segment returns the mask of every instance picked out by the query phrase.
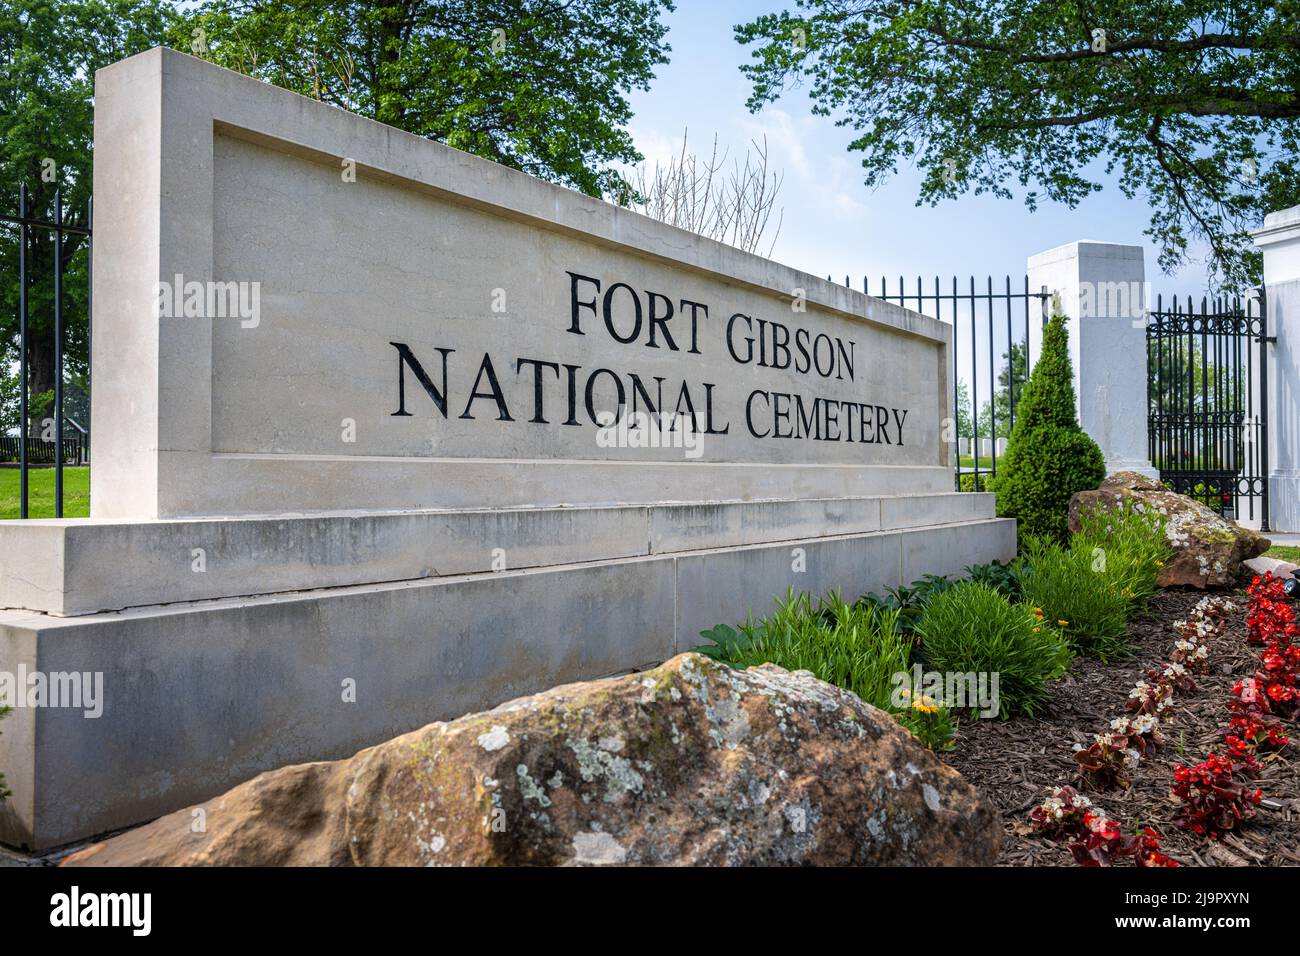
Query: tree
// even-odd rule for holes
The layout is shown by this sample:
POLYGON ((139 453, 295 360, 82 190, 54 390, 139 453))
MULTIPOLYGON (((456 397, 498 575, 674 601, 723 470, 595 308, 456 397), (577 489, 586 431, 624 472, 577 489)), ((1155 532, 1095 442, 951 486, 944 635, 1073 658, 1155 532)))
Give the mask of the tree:
MULTIPOLYGON (((643 165, 636 170, 627 195, 619 198, 620 203, 657 220, 735 246, 748 252, 761 252, 768 226, 782 182, 781 176, 768 170, 768 152, 766 140, 746 152, 743 163, 735 161, 728 176, 725 168, 726 154, 719 158, 717 135, 709 158, 704 160, 689 152, 687 136, 684 132, 680 154, 672 158, 666 167, 657 164, 651 176, 643 165)), ((769 256, 779 234, 781 217, 778 213, 778 223, 766 250, 769 256)))
POLYGON ((959 380, 957 384, 956 413, 957 437, 971 437, 973 432, 971 401, 967 381, 959 380))
POLYGON ((9 367, 9 363, 3 362, 3 356, 0 356, 0 437, 6 436, 15 431, 19 424, 19 398, 20 384, 17 369, 9 367))
POLYGON ((918 202, 934 204, 968 190, 1011 198, 1010 184, 1019 184, 1031 210, 1045 197, 1073 206, 1101 187, 1097 175, 1116 171, 1124 195, 1143 198, 1153 209, 1148 234, 1158 246, 1160 267, 1171 272, 1186 260, 1191 241, 1208 243, 1211 273, 1230 287, 1258 281, 1260 261, 1246 234, 1267 212, 1300 203, 1300 97, 1300 8, 1291 0, 1203 0, 1171 4, 1156 0, 1104 0, 1086 5, 1062 0, 796 0, 806 17, 769 13, 735 29, 739 42, 758 45, 744 71, 752 82, 751 110, 776 99, 787 86, 807 76, 815 113, 834 116, 858 133, 850 148, 862 152, 867 184, 876 185, 904 162, 915 162, 924 174, 918 202))
POLYGON ((1184 338, 1178 342, 1167 338, 1162 346, 1153 341, 1148 342, 1147 380, 1150 412, 1178 410, 1191 413, 1244 414, 1250 405, 1251 394, 1246 374, 1247 352, 1257 347, 1253 341, 1226 347, 1224 362, 1206 361, 1202 348, 1197 342, 1184 338), (1234 363, 1232 351, 1235 347, 1238 353, 1234 363))
POLYGON ((405 130, 597 196, 625 191, 626 181, 613 165, 641 160, 625 128, 632 115, 626 94, 634 89, 647 89, 657 65, 668 61, 662 12, 673 9, 668 0, 425 0, 209 0, 186 14, 173 30, 173 43, 220 64, 405 130))
MULTIPOLYGON (((173 10, 161 0, 23 0, 0 7, 0 166, 0 202, 8 211, 17 212, 19 183, 29 186, 28 215, 53 220, 55 189, 62 190, 66 221, 84 227, 92 185, 93 79, 96 69, 160 43, 173 10)), ((29 274, 29 395, 51 392, 54 385, 53 326, 53 284, 55 245, 52 233, 31 229, 27 250, 29 274)), ((66 368, 70 375, 84 374, 87 364, 86 252, 83 238, 67 233, 63 249, 66 368)), ((17 361, 19 296, 17 228, 0 229, 0 364, 6 372, 17 361)), ((33 406, 33 416, 46 413, 33 406)))
POLYGON ((982 403, 978 424, 981 437, 1009 437, 1012 429, 1012 414, 1020 412, 1019 406, 1023 389, 1027 379, 1027 356, 1025 343, 1012 342, 1009 351, 1002 353, 1003 364, 998 374, 997 384, 992 403, 986 401, 982 403))
POLYGON ((1037 535, 1064 542, 1068 535, 1068 505, 1075 492, 1095 489, 1107 474, 1102 451, 1078 424, 1065 318, 1055 303, 1052 316, 1044 330, 1042 352, 1027 383, 1004 458, 1000 460, 998 474, 989 481, 989 489, 995 492, 998 516, 1017 518, 1020 536, 1037 535))

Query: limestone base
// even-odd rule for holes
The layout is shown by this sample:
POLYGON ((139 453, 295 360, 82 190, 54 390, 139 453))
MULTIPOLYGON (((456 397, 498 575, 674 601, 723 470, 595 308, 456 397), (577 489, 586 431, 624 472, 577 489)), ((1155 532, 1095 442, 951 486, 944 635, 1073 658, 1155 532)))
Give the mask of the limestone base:
POLYGON ((991 494, 940 495, 519 511, 384 513, 166 522, 31 521, 0 530, 0 601, 20 608, 0 611, 0 671, 103 673, 103 713, 95 719, 68 707, 17 707, 0 726, 0 766, 14 795, 0 805, 0 841, 36 850, 154 818, 213 796, 262 771, 289 763, 338 758, 412 729, 554 685, 651 665, 700 644, 699 631, 767 612, 789 588, 820 594, 835 588, 846 597, 1015 554, 1015 522, 994 517, 991 494), (506 569, 491 570, 499 540, 506 569), (203 549, 205 571, 195 570, 194 548, 203 549))
POLYGON ((1269 478, 1269 496, 1270 530, 1279 533, 1300 533, 1300 473, 1288 473, 1275 470, 1269 478))

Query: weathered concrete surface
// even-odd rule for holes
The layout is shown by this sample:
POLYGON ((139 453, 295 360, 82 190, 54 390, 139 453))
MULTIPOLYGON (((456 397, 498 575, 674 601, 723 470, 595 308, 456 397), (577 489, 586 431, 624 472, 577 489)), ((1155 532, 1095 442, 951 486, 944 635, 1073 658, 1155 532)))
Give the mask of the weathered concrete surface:
POLYGON ((189 808, 68 857, 63 866, 212 865, 989 865, 1002 839, 999 817, 961 777, 920 746, 886 714, 806 672, 789 672, 772 665, 737 672, 697 654, 684 654, 651 671, 616 679, 560 687, 448 723, 436 723, 341 761, 294 766, 266 773, 199 807, 189 808))
POLYGON ((994 517, 993 495, 951 493, 936 495, 754 501, 722 501, 634 506, 326 514, 144 521, 81 519, 0 522, 0 606, 68 616, 134 607, 401 581, 510 569, 530 568, 977 521, 994 517))
POLYGON ((1014 521, 991 519, 949 525, 545 567, 192 603, 62 618, 28 612, 0 611, 0 670, 14 670, 24 660, 29 671, 103 673, 103 716, 88 720, 78 708, 17 709, 0 727, 0 762, 16 795, 0 805, 0 843, 37 848, 55 846, 145 820, 210 797, 267 769, 305 761, 338 758, 438 719, 449 719, 566 681, 593 678, 654 664, 700 644, 699 631, 769 609, 790 588, 820 593, 834 588, 850 598, 910 579, 913 560, 940 571, 1015 555, 1014 521), (355 704, 344 698, 345 681, 354 681, 355 704))
POLYGON ((1158 581, 1161 586, 1190 586, 1204 589, 1233 586, 1245 560, 1260 555, 1270 547, 1269 541, 1256 532, 1224 519, 1202 503, 1171 491, 1159 481, 1133 472, 1121 472, 1107 478, 1097 490, 1074 493, 1069 506, 1069 526, 1072 532, 1079 530, 1079 512, 1098 508, 1111 509, 1122 505, 1156 512, 1166 517, 1166 536, 1174 555, 1161 570, 1158 581))

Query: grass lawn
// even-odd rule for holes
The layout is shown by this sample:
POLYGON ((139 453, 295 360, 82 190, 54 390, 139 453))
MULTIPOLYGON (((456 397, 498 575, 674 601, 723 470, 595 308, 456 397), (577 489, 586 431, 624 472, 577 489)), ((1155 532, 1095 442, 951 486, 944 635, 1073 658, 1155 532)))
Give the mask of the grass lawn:
MULTIPOLYGON (((53 468, 31 468, 29 472, 29 516, 33 518, 54 518, 54 484, 55 472, 53 468)), ((87 517, 89 513, 89 467, 64 467, 64 517, 87 517)), ((0 519, 18 519, 20 506, 20 472, 18 468, 0 468, 0 519)))
POLYGON ((1300 564, 1300 546, 1293 546, 1275 545, 1268 550, 1264 555, 1268 557, 1293 563, 1300 564))

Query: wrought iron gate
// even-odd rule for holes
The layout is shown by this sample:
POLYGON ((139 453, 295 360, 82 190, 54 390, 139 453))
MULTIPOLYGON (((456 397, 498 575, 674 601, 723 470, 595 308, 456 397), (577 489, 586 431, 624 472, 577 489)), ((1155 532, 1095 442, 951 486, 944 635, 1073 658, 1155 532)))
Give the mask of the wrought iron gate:
POLYGON ((1159 298, 1147 324, 1148 361, 1149 454, 1162 479, 1171 489, 1202 501, 1227 518, 1258 523, 1261 530, 1268 531, 1267 367, 1266 360, 1267 319, 1262 291, 1245 299, 1201 300, 1198 311, 1192 300, 1174 300, 1168 308, 1159 298))

